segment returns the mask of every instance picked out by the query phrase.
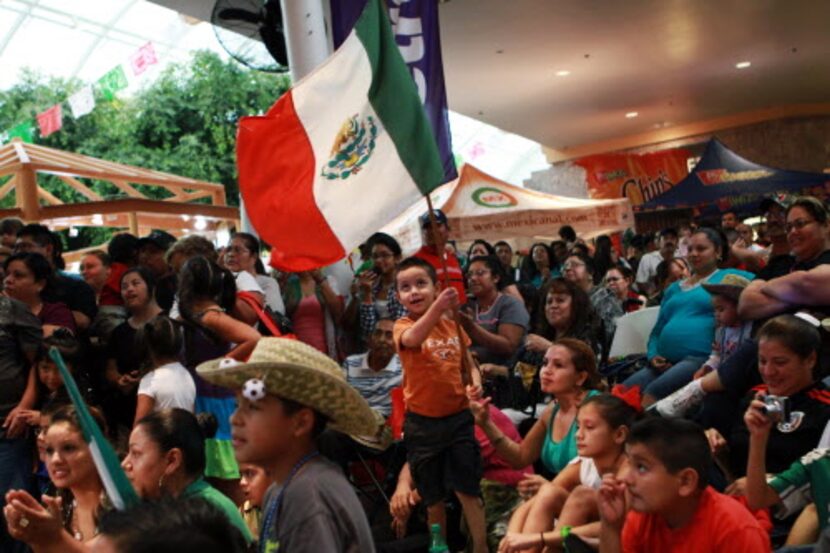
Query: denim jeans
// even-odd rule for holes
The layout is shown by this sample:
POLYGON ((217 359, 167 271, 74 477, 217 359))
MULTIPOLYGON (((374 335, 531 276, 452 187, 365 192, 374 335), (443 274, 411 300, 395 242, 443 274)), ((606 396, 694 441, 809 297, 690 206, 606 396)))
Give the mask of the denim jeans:
MULTIPOLYGON (((11 490, 21 490, 32 491, 32 448, 30 442, 26 439, 0 439, 0 495, 0 503, 5 507, 5 494, 11 490)), ((0 525, 0 551, 11 553, 21 553, 29 550, 26 545, 21 542, 14 540, 8 535, 4 521, 0 525)))
POLYGON ((650 367, 645 368, 640 370, 624 381, 624 386, 639 386, 643 395, 649 395, 658 400, 662 399, 691 381, 693 375, 702 365, 708 357, 689 356, 679 361, 661 373, 650 367))

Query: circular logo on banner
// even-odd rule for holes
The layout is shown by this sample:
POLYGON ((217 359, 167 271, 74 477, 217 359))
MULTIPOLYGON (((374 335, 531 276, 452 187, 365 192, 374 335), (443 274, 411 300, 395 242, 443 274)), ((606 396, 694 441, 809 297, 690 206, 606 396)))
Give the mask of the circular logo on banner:
POLYGON ((475 190, 472 195, 473 201, 479 205, 490 208, 504 208, 518 205, 517 199, 508 193, 493 187, 482 187, 475 190))

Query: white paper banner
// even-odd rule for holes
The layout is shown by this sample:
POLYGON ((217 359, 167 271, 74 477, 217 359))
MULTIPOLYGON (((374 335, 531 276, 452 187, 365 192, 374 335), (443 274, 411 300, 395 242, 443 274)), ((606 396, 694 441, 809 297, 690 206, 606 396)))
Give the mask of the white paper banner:
POLYGON ((71 96, 68 100, 74 118, 79 118, 89 113, 94 109, 95 105, 93 90, 92 85, 87 85, 71 96))

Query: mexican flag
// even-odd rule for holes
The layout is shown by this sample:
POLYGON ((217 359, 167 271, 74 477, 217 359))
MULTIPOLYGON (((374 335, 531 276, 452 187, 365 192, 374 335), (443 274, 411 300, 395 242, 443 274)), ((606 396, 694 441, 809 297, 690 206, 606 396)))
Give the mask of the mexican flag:
POLYGON ((76 410, 84 439, 89 445, 93 460, 106 492, 115 509, 122 510, 137 503, 139 499, 121 466, 117 455, 90 413, 70 372, 66 366, 60 352, 53 346, 49 351, 49 355, 58 367, 66 389, 76 410))
POLYGON ((442 183, 444 173, 438 149, 411 76, 399 52, 385 10, 379 0, 370 0, 349 36, 333 55, 279 99, 264 116, 242 118, 238 128, 237 155, 240 188, 251 223, 261 238, 272 246, 271 265, 285 271, 306 271, 336 262, 416 201, 442 183))

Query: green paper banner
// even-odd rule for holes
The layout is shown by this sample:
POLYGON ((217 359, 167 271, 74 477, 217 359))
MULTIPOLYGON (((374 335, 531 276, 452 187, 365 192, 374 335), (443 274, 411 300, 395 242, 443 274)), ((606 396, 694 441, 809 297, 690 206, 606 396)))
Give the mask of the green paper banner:
POLYGON ((17 125, 11 129, 7 131, 7 140, 10 141, 16 137, 20 138, 23 142, 32 143, 34 135, 34 125, 32 121, 27 121, 17 125))
POLYGON ((98 85, 106 100, 110 100, 114 99, 117 92, 124 89, 128 86, 128 81, 122 66, 120 65, 110 71, 98 80, 98 85))

